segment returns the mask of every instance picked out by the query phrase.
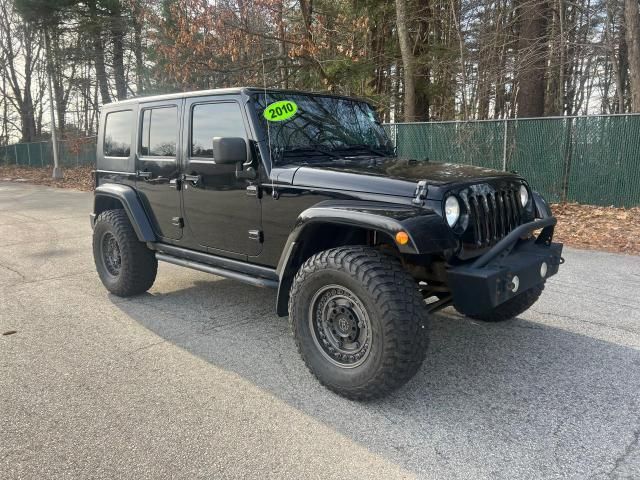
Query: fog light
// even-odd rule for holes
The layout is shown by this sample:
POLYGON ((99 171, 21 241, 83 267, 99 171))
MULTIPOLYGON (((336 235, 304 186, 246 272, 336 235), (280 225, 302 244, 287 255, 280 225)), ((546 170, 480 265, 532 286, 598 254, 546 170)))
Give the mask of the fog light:
POLYGON ((547 274, 548 268, 548 266, 546 262, 544 262, 541 264, 540 271, 540 276, 543 278, 545 278, 547 274))
POLYGON ((517 292, 517 291, 519 287, 519 277, 516 275, 512 277, 510 288, 513 293, 517 292))

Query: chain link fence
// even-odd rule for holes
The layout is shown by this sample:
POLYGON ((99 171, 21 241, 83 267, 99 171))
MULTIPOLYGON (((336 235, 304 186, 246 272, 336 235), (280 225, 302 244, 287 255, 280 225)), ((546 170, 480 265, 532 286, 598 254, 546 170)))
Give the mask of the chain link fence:
MULTIPOLYGON (((496 169, 517 171, 551 202, 567 201, 606 206, 610 205, 627 207, 640 205, 640 115, 619 115, 564 117, 455 122, 399 123, 385 126, 400 156, 421 160, 467 164, 496 169)), ((0 164, 43 167, 53 165, 51 141, 0 146, 0 164)), ((63 167, 95 165, 96 136, 59 141, 59 159, 63 167)))
MULTIPOLYGON (((10 165, 40 167, 53 166, 53 151, 51 141, 14 144, 6 146, 0 146, 0 165, 10 165)), ((58 156, 61 167, 91 166, 95 166, 96 160, 96 136, 92 137, 84 137, 58 141, 58 156)))
POLYGON ((484 121, 390 124, 386 127, 400 156, 421 160, 467 164, 502 170, 516 171, 529 181, 532 186, 552 202, 566 201, 605 206, 640 206, 640 115, 618 115, 565 117, 484 121))

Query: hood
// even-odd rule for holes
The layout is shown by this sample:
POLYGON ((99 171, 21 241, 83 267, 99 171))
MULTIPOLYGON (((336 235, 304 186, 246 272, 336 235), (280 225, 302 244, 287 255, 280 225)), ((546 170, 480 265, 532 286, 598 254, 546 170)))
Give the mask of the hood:
POLYGON ((453 183, 458 184, 476 183, 491 179, 504 178, 514 178, 514 174, 475 166, 420 161, 392 158, 348 159, 339 159, 323 163, 315 163, 311 166, 303 166, 297 169, 293 178, 294 185, 321 189, 325 188, 414 197, 417 181, 427 180, 427 185, 442 186, 453 183))

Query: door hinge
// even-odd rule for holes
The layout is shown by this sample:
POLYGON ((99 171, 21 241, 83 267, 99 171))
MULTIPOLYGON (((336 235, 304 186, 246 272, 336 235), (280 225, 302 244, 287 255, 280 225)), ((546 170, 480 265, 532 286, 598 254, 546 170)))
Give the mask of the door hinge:
POLYGON ((418 182, 414 195, 414 199, 412 201, 413 204, 418 205, 423 205, 425 199, 427 195, 427 180, 422 180, 418 182))
POLYGON ((247 196, 255 196, 259 198, 260 194, 260 193, 259 189, 257 185, 249 185, 248 187, 247 185, 246 192, 247 196))
POLYGON ((169 186, 172 188, 174 188, 179 191, 180 189, 181 191, 181 179, 179 178, 174 178, 169 181, 169 186))
POLYGON ((182 217, 173 217, 172 220, 172 224, 177 227, 179 228, 183 228, 184 224, 183 219, 182 217))
POLYGON ((263 239, 263 236, 262 231, 258 230, 249 230, 249 239, 255 241, 262 243, 263 239))

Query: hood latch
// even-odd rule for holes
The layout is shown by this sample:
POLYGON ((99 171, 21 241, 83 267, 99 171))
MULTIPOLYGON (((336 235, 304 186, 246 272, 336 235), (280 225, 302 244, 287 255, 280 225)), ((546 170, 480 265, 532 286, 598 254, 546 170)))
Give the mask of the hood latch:
POLYGON ((422 180, 418 182, 414 195, 414 199, 412 201, 413 204, 422 206, 427 195, 427 180, 422 180))

